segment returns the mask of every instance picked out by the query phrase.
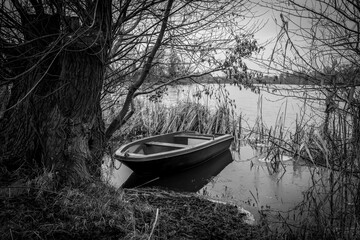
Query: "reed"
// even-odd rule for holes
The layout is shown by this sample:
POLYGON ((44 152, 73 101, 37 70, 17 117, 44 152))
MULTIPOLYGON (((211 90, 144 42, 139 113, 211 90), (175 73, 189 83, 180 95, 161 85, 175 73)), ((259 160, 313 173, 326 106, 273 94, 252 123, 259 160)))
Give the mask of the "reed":
POLYGON ((224 103, 218 104, 215 109, 211 109, 207 106, 188 101, 178 103, 174 106, 169 106, 144 100, 138 102, 137 107, 140 111, 136 112, 133 117, 123 128, 121 134, 128 136, 145 136, 177 131, 196 131, 209 134, 222 133, 229 133, 233 135, 236 143, 234 147, 238 149, 243 142, 247 142, 255 147, 260 144, 265 145, 266 153, 270 158, 269 168, 271 172, 283 170, 282 159, 284 155, 293 157, 294 161, 305 161, 313 166, 312 171, 311 187, 305 192, 303 201, 288 218, 282 217, 283 231, 273 233, 276 238, 333 239, 344 237, 348 239, 359 237, 360 203, 360 113, 360 104, 338 105, 330 111, 326 111, 323 119, 322 126, 311 125, 306 121, 305 110, 308 105, 304 103, 304 111, 300 112, 295 121, 294 131, 290 131, 285 127, 287 116, 285 103, 285 112, 279 112, 275 125, 269 129, 263 121, 262 100, 260 95, 257 107, 258 117, 253 126, 247 124, 244 115, 236 116, 231 105, 224 103))
MULTIPOLYGON (((321 125, 309 124, 305 113, 307 108, 312 107, 305 99, 302 111, 298 115, 292 132, 286 128, 287 108, 287 102, 285 102, 285 111, 279 112, 274 126, 268 128, 263 120, 262 98, 260 94, 257 106, 257 116, 254 126, 245 125, 241 114, 236 123, 238 127, 232 129, 234 135, 241 135, 241 139, 262 152, 270 160, 267 165, 270 174, 281 170, 286 171, 282 161, 282 156, 290 156, 295 161, 301 162, 305 161, 309 164, 312 175, 310 188, 304 192, 304 198, 294 211, 288 213, 288 217, 281 216, 282 230, 277 229, 273 233, 275 238, 288 239, 360 239, 360 230, 359 226, 360 220, 360 100, 346 98, 349 94, 349 89, 342 93, 332 94, 336 97, 336 104, 326 105, 321 125)), ((270 209, 260 209, 261 216, 265 216, 270 209)), ((271 224, 268 219, 263 219, 264 224, 271 224)))
MULTIPOLYGON (((284 128, 283 120, 286 116, 286 112, 279 116, 276 126, 272 129, 266 129, 263 125, 258 127, 262 141, 266 141, 269 145, 268 150, 274 155, 284 153, 292 155, 296 161, 303 160, 307 161, 312 167, 311 187, 304 194, 304 198, 294 212, 291 218, 283 218, 282 221, 287 231, 282 233, 282 237, 296 236, 296 239, 360 239, 360 164, 359 158, 360 148, 360 117, 360 101, 353 98, 350 102, 347 98, 349 89, 330 95, 335 98, 325 106, 323 120, 321 126, 308 125, 303 114, 296 118, 295 132, 287 132, 284 128)), ((276 158, 270 161, 277 162, 276 158)))
POLYGON ((179 102, 173 106, 166 106, 161 103, 142 100, 137 103, 140 111, 137 111, 129 122, 124 125, 121 133, 122 135, 141 136, 146 136, 178 131, 196 131, 200 133, 216 134, 219 133, 229 133, 234 134, 238 138, 241 131, 237 127, 242 125, 238 123, 239 119, 234 115, 234 111, 228 106, 224 104, 218 106, 214 109, 211 109, 207 106, 192 102, 179 102))

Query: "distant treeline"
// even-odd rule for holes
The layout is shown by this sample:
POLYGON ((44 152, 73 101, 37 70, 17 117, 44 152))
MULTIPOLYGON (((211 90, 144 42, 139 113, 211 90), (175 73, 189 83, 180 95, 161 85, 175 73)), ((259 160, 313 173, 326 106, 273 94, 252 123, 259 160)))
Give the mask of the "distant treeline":
MULTIPOLYGON (((265 75, 261 77, 254 78, 247 82, 255 84, 285 84, 308 85, 318 85, 331 84, 344 85, 349 84, 349 79, 341 75, 334 75, 314 74, 292 73, 282 73, 279 75, 265 75)), ((225 77, 215 77, 209 74, 203 76, 191 79, 184 79, 179 81, 178 84, 204 83, 234 83, 236 80, 225 77)), ((360 77, 352 78, 351 85, 360 85, 360 77)))

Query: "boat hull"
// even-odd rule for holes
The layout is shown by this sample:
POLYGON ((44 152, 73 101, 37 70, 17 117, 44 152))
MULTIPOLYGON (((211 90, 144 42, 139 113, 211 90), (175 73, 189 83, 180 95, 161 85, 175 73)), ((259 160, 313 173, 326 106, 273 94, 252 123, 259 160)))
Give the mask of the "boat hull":
MULTIPOLYGON (((185 136, 184 133, 172 133, 174 134, 161 135, 156 137, 152 137, 136 141, 132 143, 122 146, 115 154, 115 158, 123 163, 139 175, 162 175, 185 170, 196 166, 207 161, 209 159, 220 154, 229 149, 229 147, 234 138, 230 135, 224 135, 213 137, 213 139, 191 146, 189 145, 180 149, 171 149, 167 151, 148 154, 129 153, 127 150, 131 148, 131 146, 145 144, 154 140, 161 140, 165 141, 173 136, 185 136)), ((204 136, 199 134, 193 134, 193 138, 204 136)))

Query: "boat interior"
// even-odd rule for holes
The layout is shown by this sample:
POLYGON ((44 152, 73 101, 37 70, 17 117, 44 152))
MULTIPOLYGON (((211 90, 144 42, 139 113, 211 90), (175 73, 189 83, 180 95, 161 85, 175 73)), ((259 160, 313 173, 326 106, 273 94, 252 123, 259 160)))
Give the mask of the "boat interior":
POLYGON ((142 154, 146 155, 164 152, 181 149, 190 147, 209 141, 214 139, 214 135, 204 135, 186 134, 180 133, 182 134, 166 135, 152 138, 150 141, 142 141, 130 146, 126 151, 128 153, 142 154))

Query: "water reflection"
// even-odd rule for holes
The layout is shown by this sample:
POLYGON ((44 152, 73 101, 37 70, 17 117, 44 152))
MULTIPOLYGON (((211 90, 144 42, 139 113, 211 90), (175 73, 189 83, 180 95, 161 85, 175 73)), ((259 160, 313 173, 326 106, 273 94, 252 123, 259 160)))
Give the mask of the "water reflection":
MULTIPOLYGON (((227 151, 194 168, 176 174, 159 176, 147 178, 138 175, 124 165, 116 161, 115 164, 115 169, 108 173, 110 177, 110 184, 116 187, 132 188, 135 187, 148 187, 155 186, 178 191, 195 192, 200 195, 204 195, 209 198, 242 206, 253 214, 256 220, 260 219, 259 210, 268 210, 273 213, 273 217, 281 216, 277 213, 281 212, 282 217, 293 216, 295 210, 299 211, 298 205, 304 201, 304 197, 309 196, 309 192, 313 187, 315 181, 321 180, 327 182, 328 176, 328 170, 310 166, 298 160, 283 161, 278 169, 273 169, 268 162, 261 161, 264 155, 261 151, 248 145, 240 147, 240 152, 227 151)), ((320 196, 319 191, 311 191, 316 193, 316 200, 320 196)))
POLYGON ((216 176, 228 165, 234 160, 230 151, 229 150, 215 157, 210 159, 206 162, 193 168, 175 174, 149 177, 145 177, 137 174, 130 169, 125 165, 118 161, 112 163, 110 158, 104 159, 108 166, 103 166, 104 177, 112 186, 127 188, 157 186, 179 191, 196 192, 207 184, 216 176), (110 167, 111 163, 114 166, 110 167))
MULTIPOLYGON (((311 186, 314 175, 311 171, 312 168, 298 161, 287 161, 282 163, 281 167, 275 171, 270 167, 270 163, 259 161, 262 156, 260 152, 248 145, 242 146, 239 153, 227 151, 220 155, 211 159, 205 163, 191 169, 176 174, 151 177, 143 177, 138 175, 124 165, 117 162, 115 162, 117 170, 114 170, 111 174, 110 183, 116 187, 122 187, 127 188, 151 186, 157 186, 179 191, 196 192, 202 195, 207 195, 208 197, 240 205, 246 204, 258 209, 269 206, 273 209, 283 211, 287 211, 295 207, 303 198, 303 194, 311 186)), ((324 175, 321 172, 319 176, 324 175)))
POLYGON ((304 194, 313 184, 314 178, 320 178, 324 176, 324 172, 314 173, 314 168, 298 160, 284 161, 278 169, 274 170, 268 162, 258 161, 263 156, 257 150, 249 146, 243 146, 240 150, 240 154, 233 153, 234 161, 230 164, 216 177, 200 191, 200 193, 219 200, 233 203, 239 205, 248 205, 247 209, 251 210, 255 217, 258 210, 267 209, 271 209, 275 211, 288 212, 294 209, 304 199, 304 194))
POLYGON ((211 181, 212 178, 216 176, 228 165, 233 161, 232 156, 230 150, 229 150, 215 157, 210 159, 206 162, 200 165, 190 169, 175 174, 159 176, 149 177, 144 177, 140 176, 135 173, 132 173, 127 180, 123 183, 122 187, 127 188, 140 187, 138 186, 145 187, 155 186, 173 190, 189 192, 196 192, 202 188, 211 181))

